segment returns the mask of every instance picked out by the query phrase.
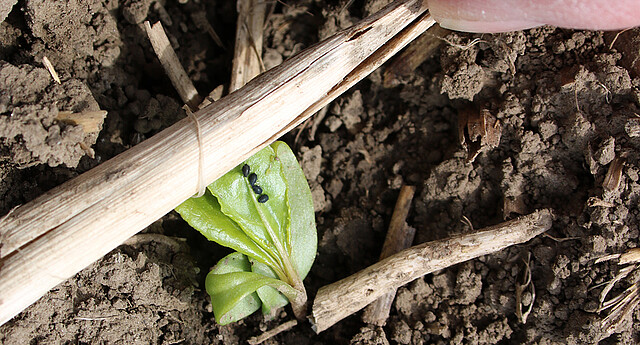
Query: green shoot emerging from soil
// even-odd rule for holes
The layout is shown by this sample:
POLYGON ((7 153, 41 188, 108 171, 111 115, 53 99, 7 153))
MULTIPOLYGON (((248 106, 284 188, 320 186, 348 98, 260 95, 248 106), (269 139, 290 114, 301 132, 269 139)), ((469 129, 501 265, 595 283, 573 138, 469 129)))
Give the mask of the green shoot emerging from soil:
POLYGON ((189 199, 175 209, 191 225, 209 239, 237 251, 221 259, 208 274, 206 280, 206 289, 211 297, 213 309, 217 322, 223 325, 240 320, 261 308, 265 316, 290 302, 297 318, 305 317, 307 296, 302 281, 309 271, 315 258, 317 242, 313 203, 308 183, 293 153, 284 142, 276 142, 262 150, 208 186, 206 192, 202 197, 189 199))

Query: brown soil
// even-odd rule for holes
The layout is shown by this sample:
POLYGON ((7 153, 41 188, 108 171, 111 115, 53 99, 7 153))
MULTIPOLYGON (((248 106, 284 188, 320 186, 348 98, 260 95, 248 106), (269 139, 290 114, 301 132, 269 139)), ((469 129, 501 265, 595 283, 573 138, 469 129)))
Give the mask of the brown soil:
MULTIPOLYGON (((615 33, 576 31, 545 27, 522 32, 494 35, 450 34, 437 52, 410 75, 398 77, 391 89, 383 87, 384 66, 331 104, 325 116, 284 136, 299 156, 310 181, 317 212, 319 247, 317 260, 305 282, 312 299, 317 289, 376 262, 400 187, 409 183, 419 188, 407 223, 417 229, 416 243, 473 231, 464 217, 477 229, 541 208, 552 207, 558 216, 550 235, 423 277, 399 289, 386 327, 367 327, 356 314, 317 336, 306 323, 268 341, 272 344, 446 344, 522 344, 640 343, 640 312, 636 310, 610 335, 600 325, 607 312, 596 313, 601 286, 619 271, 615 262, 595 264, 593 259, 638 246, 640 147, 640 83, 637 64, 640 30, 627 31, 610 47, 615 33), (458 138, 459 120, 470 114, 487 114, 501 125, 501 138, 495 147, 485 144, 472 162, 458 138), (536 299, 525 325, 517 319, 515 286, 523 278, 523 260, 529 254, 536 299), (625 155, 619 186, 610 190, 601 187, 612 161, 625 155)), ((184 116, 179 98, 162 71, 139 23, 162 20, 174 47, 197 88, 203 93, 229 81, 231 51, 220 48, 191 20, 193 15, 204 11, 227 47, 233 46, 236 6, 231 2, 126 0, 57 1, 20 0, 0 27, 0 215, 141 142, 184 116), (109 111, 99 135, 85 134, 80 126, 54 120, 59 111, 98 110, 109 111), (64 82, 55 84, 41 62, 46 54, 64 82)), ((203 283, 205 273, 227 250, 205 241, 173 212, 143 231, 153 236, 135 238, 60 285, 0 329, 0 344, 116 343, 131 344, 238 344, 291 318, 288 307, 274 320, 266 321, 258 314, 224 328, 215 324, 203 283)), ((277 5, 265 31, 265 64, 271 67, 340 28, 352 24, 386 1, 359 2, 340 12, 345 2, 301 0, 277 5)), ((613 293, 629 285, 624 280, 613 293)), ((525 305, 533 296, 524 294, 525 305)))

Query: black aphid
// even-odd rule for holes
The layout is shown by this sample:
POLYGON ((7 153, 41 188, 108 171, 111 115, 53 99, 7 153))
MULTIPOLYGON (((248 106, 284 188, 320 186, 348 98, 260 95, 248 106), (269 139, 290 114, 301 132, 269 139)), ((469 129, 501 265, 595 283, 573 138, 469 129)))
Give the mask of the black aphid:
POLYGON ((252 173, 248 175, 248 180, 251 186, 254 186, 257 181, 257 175, 254 173, 252 173))
POLYGON ((265 203, 269 199, 268 195, 264 194, 263 194, 258 198, 258 202, 261 203, 265 203))
POLYGON ((250 166, 248 164, 244 164, 242 168, 242 172, 244 177, 247 177, 250 173, 250 166))
POLYGON ((252 188, 255 194, 262 194, 263 190, 260 186, 256 185, 253 185, 252 188))

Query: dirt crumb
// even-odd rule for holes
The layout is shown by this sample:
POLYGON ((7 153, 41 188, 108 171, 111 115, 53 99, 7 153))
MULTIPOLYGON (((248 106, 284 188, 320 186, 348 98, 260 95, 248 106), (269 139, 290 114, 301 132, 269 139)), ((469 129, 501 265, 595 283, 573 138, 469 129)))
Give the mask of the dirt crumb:
POLYGON ((485 82, 484 70, 479 66, 475 64, 469 64, 471 65, 462 66, 453 74, 444 76, 441 83, 441 93, 448 95, 449 98, 454 99, 465 99, 471 101, 474 99, 475 95, 481 91, 485 82))
POLYGON ((410 344, 411 342, 412 330, 409 326, 404 320, 400 320, 400 321, 393 324, 392 331, 390 339, 400 344, 410 344))
POLYGON ((143 22, 147 17, 152 0, 126 0, 122 8, 122 13, 124 18, 131 24, 139 24, 143 22))
POLYGON ((2 147, 13 156, 12 163, 22 168, 38 164, 46 164, 52 167, 64 164, 68 167, 76 167, 80 159, 88 153, 81 146, 90 147, 96 142, 97 133, 85 133, 81 125, 73 125, 56 120, 59 111, 81 112, 87 110, 100 110, 87 86, 78 80, 68 80, 62 85, 53 82, 48 72, 42 68, 36 68, 29 65, 16 66, 0 61, 0 89, 12 91, 0 98, 0 136, 2 147))
POLYGON ((481 295, 482 287, 481 275, 474 272, 472 263, 464 263, 460 269, 456 278, 455 295, 455 302, 461 304, 469 304, 474 303, 477 298, 481 295))
POLYGON ((192 321, 202 317, 201 312, 190 307, 199 297, 194 295, 196 270, 191 259, 182 260, 183 253, 172 253, 158 243, 151 242, 144 245, 146 249, 141 252, 133 252, 127 247, 120 247, 76 275, 47 294, 23 313, 29 318, 17 318, 1 327, 0 340, 3 344, 23 344, 34 338, 47 343, 83 342, 90 343, 101 342, 117 344, 167 344, 181 339, 190 343, 206 343, 204 330, 192 321), (38 323, 28 321, 38 319, 38 323))
POLYGON ((17 2, 17 0, 1 0, 0 3, 0 23, 2 23, 11 11, 13 7, 17 2))
POLYGON ((26 4, 25 11, 27 22, 34 36, 41 39, 47 48, 59 53, 53 61, 60 59, 70 65, 74 59, 93 55, 94 51, 92 41, 96 34, 95 29, 91 26, 92 16, 90 9, 101 6, 101 1, 93 0, 88 2, 75 0, 60 2, 51 2, 43 0, 28 0, 26 4))
POLYGON ((351 345, 389 345, 389 341, 387 340, 386 335, 383 329, 379 327, 368 326, 361 328, 359 333, 354 336, 349 343, 351 345))

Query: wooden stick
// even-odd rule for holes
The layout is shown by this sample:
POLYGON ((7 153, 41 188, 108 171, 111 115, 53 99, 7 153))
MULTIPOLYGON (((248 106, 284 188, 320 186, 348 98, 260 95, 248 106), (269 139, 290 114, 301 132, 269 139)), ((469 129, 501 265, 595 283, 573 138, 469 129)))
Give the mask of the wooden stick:
POLYGON ((550 228, 553 216, 551 210, 544 209, 523 217, 490 227, 476 233, 425 243, 412 247, 379 262, 351 276, 319 289, 314 302, 311 320, 315 332, 321 332, 375 300, 384 294, 427 274, 477 257, 498 251, 509 246, 527 241, 550 228))
POLYGON ((236 90, 243 86, 256 76, 265 71, 262 62, 262 51, 264 22, 266 11, 266 2, 262 0, 238 0, 237 3, 238 14, 234 54, 230 87, 231 92, 236 90))
MULTIPOLYGON (((411 186, 403 185, 398 197, 380 257, 380 261, 411 246, 415 235, 415 230, 405 223, 415 191, 415 186, 411 186)), ((391 307, 396 294, 396 288, 382 296, 366 307, 362 316, 363 321, 367 323, 382 326, 385 324, 390 312, 391 307)))
POLYGON ((198 93, 180 62, 175 52, 171 46, 168 38, 160 22, 154 23, 153 28, 147 20, 144 24, 147 34, 154 50, 165 72, 168 76, 184 103, 188 105, 191 110, 196 110, 202 99, 198 93))
POLYGON ((131 149, 20 207, 0 221, 0 236, 3 240, 0 257, 0 324, 4 323, 36 300, 50 289, 104 255, 197 192, 198 186, 198 158, 201 148, 205 153, 204 180, 210 183, 302 121, 317 110, 339 95, 336 90, 343 90, 353 85, 431 25, 434 21, 425 13, 427 4, 420 0, 401 0, 350 28, 346 29, 303 51, 253 80, 243 88, 195 113, 202 127, 203 146, 199 148, 193 119, 184 119, 131 149), (404 41, 391 39, 398 34, 404 41), (393 49, 385 45, 390 39, 393 49))
POLYGON ((410 246, 412 241, 410 241, 408 246, 406 246, 407 238, 401 235, 405 232, 405 223, 415 191, 415 186, 403 185, 398 197, 390 223, 388 232, 380 257, 381 260, 386 258, 410 246))

